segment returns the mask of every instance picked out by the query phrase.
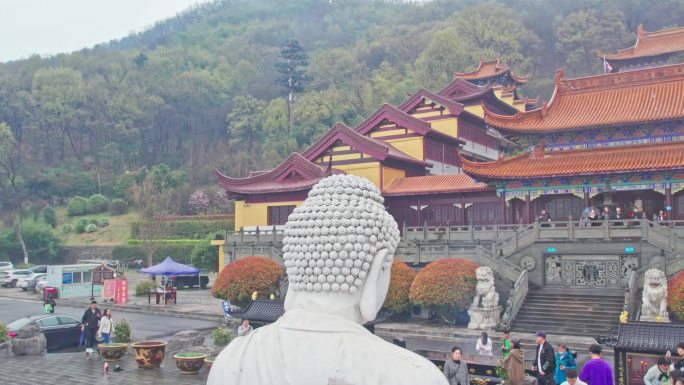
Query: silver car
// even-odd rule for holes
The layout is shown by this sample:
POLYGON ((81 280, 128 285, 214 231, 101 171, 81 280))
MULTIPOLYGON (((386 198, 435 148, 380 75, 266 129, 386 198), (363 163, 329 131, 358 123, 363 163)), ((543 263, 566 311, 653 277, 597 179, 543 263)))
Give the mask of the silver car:
POLYGON ((30 290, 34 290, 38 281, 42 279, 46 278, 47 274, 43 273, 35 273, 24 278, 20 278, 16 286, 20 288, 25 291, 30 290))
POLYGON ((14 266, 12 262, 4 261, 0 261, 0 271, 14 270, 14 266))
POLYGON ((24 278, 30 275, 35 274, 31 270, 23 269, 16 270, 10 270, 4 271, 0 273, 0 284, 5 287, 16 287, 17 284, 20 278, 24 278))

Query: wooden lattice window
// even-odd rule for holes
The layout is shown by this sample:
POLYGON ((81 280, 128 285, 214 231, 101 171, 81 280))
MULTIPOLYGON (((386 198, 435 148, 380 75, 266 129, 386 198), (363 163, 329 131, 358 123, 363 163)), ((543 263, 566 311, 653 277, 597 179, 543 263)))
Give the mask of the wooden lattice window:
POLYGON ((294 205, 285 205, 281 206, 268 206, 268 225, 284 225, 287 221, 288 217, 292 212, 296 206, 294 205))
POLYGON ((475 203, 467 208, 467 214, 468 224, 475 225, 479 225, 494 224, 497 222, 498 214, 498 203, 475 203))

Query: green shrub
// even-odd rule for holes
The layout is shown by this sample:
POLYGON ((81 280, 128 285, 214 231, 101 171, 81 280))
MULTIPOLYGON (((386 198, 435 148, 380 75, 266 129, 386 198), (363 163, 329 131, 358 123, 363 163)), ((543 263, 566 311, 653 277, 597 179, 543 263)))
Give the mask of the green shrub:
MULTIPOLYGON (((208 244, 209 242, 208 240, 200 239, 161 239, 156 242, 166 245, 191 245, 204 244, 208 244)), ((137 239, 130 239, 125 242, 129 245, 142 245, 144 241, 137 239)))
MULTIPOLYGON (((170 238, 187 239, 203 239, 218 232, 222 233, 226 230, 233 230, 234 226, 234 222, 231 220, 189 220, 187 221, 169 221, 167 224, 167 233, 166 237, 170 238)), ((131 223, 131 238, 138 239, 140 233, 139 228, 140 224, 137 222, 131 223)))
POLYGON ((143 296, 147 295, 148 292, 157 286, 155 282, 150 280, 144 280, 146 281, 141 281, 136 285, 135 290, 136 296, 143 296))
POLYGON ((5 324, 1 322, 0 323, 0 343, 3 343, 7 341, 8 337, 7 338, 8 330, 5 324))
POLYGON ((208 242, 195 245, 193 249, 191 254, 191 258, 193 265, 203 270, 207 271, 218 272, 218 247, 213 246, 208 242))
POLYGON ((127 343, 131 341, 131 330, 130 325, 128 321, 123 319, 114 324, 113 337, 113 342, 120 343, 127 343))
POLYGON ((87 218, 80 218, 77 222, 74 229, 77 234, 81 234, 85 232, 85 229, 88 224, 89 224, 87 218))
POLYGON ((73 198, 68 202, 67 211, 67 216, 76 216, 85 215, 87 212, 87 208, 88 200, 79 196, 73 198))
POLYGON ((84 229, 85 232, 88 233, 92 233, 96 231, 97 229, 97 225, 95 224, 89 223, 91 224, 86 225, 84 229))
POLYGON ((64 224, 62 227, 62 232, 65 234, 69 234, 73 232, 75 230, 73 225, 69 224, 64 224))
POLYGON ((97 221, 96 225, 99 227, 106 227, 110 225, 110 221, 109 218, 105 217, 100 217, 102 218, 98 218, 97 221))
POLYGON ((213 330, 212 335, 213 342, 216 347, 224 347, 228 345, 232 341, 233 337, 231 331, 224 327, 220 326, 213 330))
POLYGON ((110 206, 111 214, 114 215, 121 215, 126 213, 128 209, 128 205, 127 204, 124 200, 120 199, 116 199, 112 200, 110 206))
MULTIPOLYGON (((39 264, 53 264, 60 263, 63 255, 63 250, 61 240, 56 236, 52 227, 41 221, 35 221, 32 217, 23 221, 22 236, 28 252, 29 259, 32 263, 39 264)), ((18 256, 22 255, 22 250, 19 242, 17 241, 14 229, 7 229, 5 230, 0 230, 0 256, 4 255, 11 256, 18 256)))
POLYGON ((58 223, 57 224, 57 219, 56 214, 53 208, 48 206, 42 210, 42 217, 45 223, 50 225, 52 228, 56 228, 58 223))
POLYGON ((109 199, 104 196, 100 194, 93 194, 87 201, 86 208, 87 212, 92 214, 104 212, 109 210, 110 203, 109 199))
POLYGON ((88 217, 87 219, 87 223, 90 224, 97 225, 97 219, 93 217, 88 217))

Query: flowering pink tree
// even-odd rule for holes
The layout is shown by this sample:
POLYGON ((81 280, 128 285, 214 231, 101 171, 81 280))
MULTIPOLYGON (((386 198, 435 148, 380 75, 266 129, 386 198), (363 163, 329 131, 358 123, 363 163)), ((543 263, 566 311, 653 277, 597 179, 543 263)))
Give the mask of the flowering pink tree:
POLYGON ((198 212, 206 212, 209 206, 210 201, 208 196, 203 190, 197 190, 191 194, 188 204, 198 212))

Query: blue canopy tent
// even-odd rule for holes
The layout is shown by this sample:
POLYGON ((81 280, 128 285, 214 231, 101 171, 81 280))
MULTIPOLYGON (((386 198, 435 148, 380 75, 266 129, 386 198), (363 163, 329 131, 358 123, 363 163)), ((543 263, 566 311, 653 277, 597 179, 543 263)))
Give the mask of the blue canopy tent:
MULTIPOLYGON (((201 281, 200 270, 191 266, 176 262, 168 255, 162 263, 138 270, 141 272, 152 275, 172 276, 173 275, 198 275, 198 283, 201 281)), ((164 299, 164 303, 166 303, 166 299, 164 299)), ((201 285, 199 285, 200 289, 201 285)))

